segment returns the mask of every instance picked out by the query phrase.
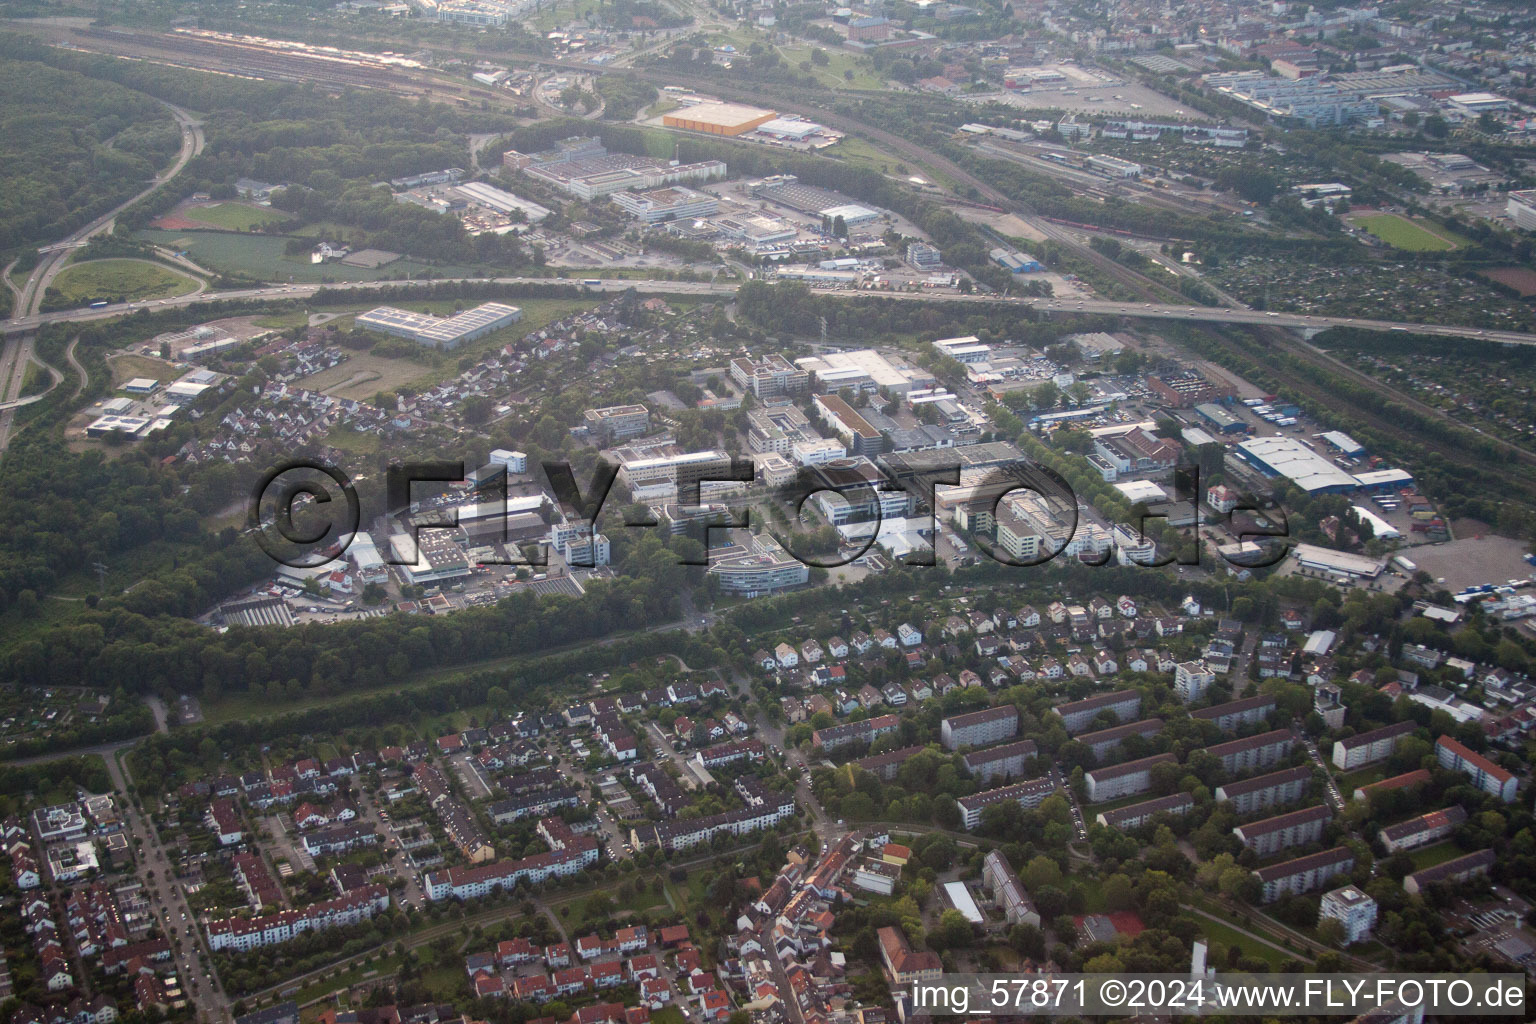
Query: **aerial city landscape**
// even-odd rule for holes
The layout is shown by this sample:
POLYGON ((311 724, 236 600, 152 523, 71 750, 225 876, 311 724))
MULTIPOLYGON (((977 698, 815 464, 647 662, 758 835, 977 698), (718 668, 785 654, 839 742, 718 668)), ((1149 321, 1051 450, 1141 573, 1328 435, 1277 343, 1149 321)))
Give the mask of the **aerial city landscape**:
MULTIPOLYGON (((1521 0, 1164 0, 244 0, 0 0, 0 1024, 904 1024, 941 1018, 916 995, 947 976, 1528 975, 1536 963, 1536 11, 1521 0)), ((1393 1001, 1332 1009, 1330 1019, 1419 1024, 1437 1012, 1393 1001)), ((1169 1021, 1156 1007, 1077 1019, 1169 1021)))

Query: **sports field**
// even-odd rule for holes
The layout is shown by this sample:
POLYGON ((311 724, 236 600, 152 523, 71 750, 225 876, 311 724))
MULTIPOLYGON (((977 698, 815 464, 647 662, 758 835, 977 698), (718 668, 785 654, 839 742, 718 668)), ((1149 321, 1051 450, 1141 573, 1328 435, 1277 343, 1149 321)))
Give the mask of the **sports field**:
POLYGON ((285 220, 287 216, 281 212, 270 208, 235 202, 225 202, 203 206, 190 206, 181 211, 181 215, 191 221, 236 231, 247 231, 256 227, 285 220))
POLYGON ((420 275, 430 270, 438 276, 466 276, 474 272, 472 268, 457 266, 430 267, 405 258, 378 269, 355 268, 335 262, 312 264, 307 253, 290 257, 286 252, 287 236, 216 231, 173 231, 148 229, 134 232, 137 239, 187 253, 193 261, 212 270, 277 283, 320 283, 325 280, 344 281, 366 281, 402 278, 409 274, 420 275))
POLYGON ((54 280, 48 294, 58 296, 68 305, 81 305, 102 299, 115 302, 137 301, 183 295, 194 290, 199 283, 189 276, 147 261, 128 259, 107 259, 88 261, 66 267, 54 280))
POLYGON ((1444 235, 1439 230, 1392 213, 1377 213, 1351 218, 1352 222, 1394 247, 1411 252, 1448 251, 1457 247, 1457 243, 1444 235))

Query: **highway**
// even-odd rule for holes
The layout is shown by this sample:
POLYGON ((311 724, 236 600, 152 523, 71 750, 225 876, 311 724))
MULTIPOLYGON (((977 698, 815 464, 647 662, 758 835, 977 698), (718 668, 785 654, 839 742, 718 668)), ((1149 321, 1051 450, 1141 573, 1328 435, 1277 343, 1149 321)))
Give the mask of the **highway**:
MULTIPOLYGON (((895 156, 933 169, 968 187, 983 201, 1016 213, 1043 234, 1148 300, 1173 294, 1164 282, 1152 280, 1089 247, 1076 233, 1044 219, 945 156, 873 124, 833 109, 817 95, 798 95, 792 98, 707 76, 694 77, 669 68, 611 68, 576 60, 509 51, 505 57, 529 61, 546 68, 590 76, 621 72, 660 85, 675 84, 738 102, 771 103, 782 113, 801 114, 837 129, 863 135, 895 156)), ((1041 310, 1110 314, 1143 319, 1180 319, 1210 323, 1239 323, 1298 328, 1351 326, 1382 330, 1399 329, 1454 338, 1471 338, 1532 345, 1536 335, 1447 325, 1434 326, 1360 318, 1271 314, 1238 308, 1126 303, 1052 304, 1052 300, 1024 300, 1041 310)), ((214 53, 187 52, 193 41, 148 32, 73 32, 72 43, 89 50, 151 56, 168 47, 178 51, 187 65, 228 72, 232 54, 203 40, 197 46, 214 49, 214 53)), ((419 91, 428 76, 381 70, 342 83, 361 87, 419 91)), ((23 318, 3 328, 6 333, 33 328, 48 320, 23 318)), ((209 293, 199 298, 265 297, 273 292, 209 293)), ((312 80, 314 69, 290 69, 274 76, 312 80)), ((680 283, 650 290, 690 293, 698 290, 680 283)), ((240 60, 279 59, 242 50, 235 57, 240 60)), ((931 300, 933 296, 880 293, 892 297, 931 300)), ((36 315, 33 307, 18 301, 17 313, 36 315)), ((91 319, 80 311, 73 311, 63 319, 91 319)), ((303 290, 287 292, 289 297, 306 295, 303 290)), ((988 301, 986 297, 956 299, 963 301, 988 301)), ((106 314, 124 312, 122 306, 106 314)))
POLYGON ((187 111, 167 103, 167 107, 181 128, 181 147, 176 160, 145 188, 135 195, 48 248, 21 288, 14 309, 23 314, 36 314, 48 287, 78 247, 109 226, 119 213, 153 193, 179 173, 193 157, 202 151, 205 141, 202 126, 187 111))
MULTIPOLYGON (((812 288, 813 293, 847 297, 871 296, 900 301, 1012 304, 1048 314, 1068 314, 1277 327, 1317 331, 1332 327, 1353 327, 1379 331, 1394 331, 1517 345, 1536 345, 1536 334, 1449 324, 1426 324, 1361 317, 1339 317, 1200 305, 1025 297, 1004 297, 987 294, 935 294, 931 292, 852 291, 844 288, 812 288)), ((255 299, 309 299, 322 289, 328 293, 385 288, 401 282, 339 282, 327 285, 293 285, 206 292, 176 298, 117 304, 101 309, 85 308, 19 317, 0 326, 0 331, 11 335, 29 333, 48 323, 101 321, 141 310, 191 305, 195 303, 255 299)), ((735 281, 685 282, 614 279, 586 287, 593 293, 619 293, 631 288, 642 293, 698 295, 730 298, 740 285, 735 281)), ((494 278, 444 278, 430 283, 480 283, 510 286, 565 284, 578 285, 577 281, 537 277, 498 277, 494 278)))
MULTIPOLYGON (((42 257, 22 286, 11 288, 15 294, 14 310, 19 316, 4 327, 5 344, 0 352, 0 425, 0 452, 7 448, 14 426, 15 410, 30 401, 19 398, 28 363, 33 360, 33 334, 38 326, 49 321, 39 315, 40 306, 50 285, 79 247, 112 225, 118 214, 151 194, 178 175, 192 158, 202 151, 206 141, 202 127, 186 110, 164 102, 181 128, 181 146, 176 160, 142 190, 42 252, 42 257)), ((49 367, 56 384, 62 377, 55 368, 49 367)))

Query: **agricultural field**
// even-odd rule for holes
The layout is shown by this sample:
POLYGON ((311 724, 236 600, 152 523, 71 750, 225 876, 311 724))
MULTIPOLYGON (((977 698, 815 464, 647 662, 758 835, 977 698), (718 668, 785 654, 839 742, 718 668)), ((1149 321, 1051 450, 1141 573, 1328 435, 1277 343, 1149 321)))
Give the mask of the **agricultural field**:
POLYGON ((1459 243, 1443 230, 1421 221, 1412 220, 1396 214, 1386 213, 1377 213, 1348 217, 1347 219, 1393 247, 1411 252, 1448 251, 1457 248, 1459 243))
POLYGON ((1483 276, 1515 290, 1525 299, 1536 295, 1536 270, 1524 267, 1502 267, 1481 272, 1483 276))
POLYGON ((190 276, 148 261, 128 259, 104 259, 69 265, 54 280, 47 293, 65 308, 82 305, 102 299, 118 302, 138 301, 179 296, 196 290, 200 283, 190 276))

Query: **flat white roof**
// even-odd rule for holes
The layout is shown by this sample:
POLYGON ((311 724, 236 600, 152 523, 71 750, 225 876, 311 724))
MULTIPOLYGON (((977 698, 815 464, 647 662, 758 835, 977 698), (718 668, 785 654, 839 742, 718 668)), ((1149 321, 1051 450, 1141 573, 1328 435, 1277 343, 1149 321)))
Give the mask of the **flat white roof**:
POLYGON ((717 450, 706 450, 704 451, 683 453, 675 455, 628 460, 620 456, 621 464, 628 469, 641 469, 675 465, 683 465, 726 458, 725 453, 717 450))
POLYGON ((1355 475, 1356 481, 1362 486, 1369 486, 1394 483, 1411 483, 1413 479, 1412 474, 1404 470, 1394 468, 1363 473, 1355 475))
POLYGON ((972 925, 981 925, 985 921, 978 907, 966 886, 961 882, 955 881, 944 883, 944 892, 951 903, 972 925))
POLYGON ((776 112, 767 109, 720 101, 711 101, 684 107, 670 112, 673 117, 731 127, 736 126, 761 117, 772 117, 776 112))
POLYGON ((1167 500, 1167 493, 1159 486, 1151 481, 1139 480, 1115 482, 1112 486, 1119 491, 1132 503, 1143 502, 1158 502, 1167 500))
POLYGON ((1262 437, 1245 440, 1237 445, 1240 451, 1252 456, 1269 468, 1290 480, 1304 491, 1316 491, 1331 488, 1351 489, 1359 485, 1356 478, 1338 467, 1331 461, 1295 439, 1286 437, 1262 437))
POLYGON ((1364 447, 1349 435, 1341 431, 1328 431, 1319 436, 1345 454, 1356 454, 1364 451, 1364 447))
POLYGON ((812 122, 786 118, 776 118, 758 126, 757 131, 767 134, 779 135, 797 138, 802 138, 808 135, 817 133, 822 130, 822 126, 812 122))
POLYGON ((471 521, 505 514, 509 516, 526 512, 536 512, 543 506, 545 499, 543 493, 529 496, 507 498, 504 510, 498 507, 497 503, 488 502, 480 503, 471 503, 439 510, 440 511, 457 511, 460 524, 471 521))
POLYGON ((471 332, 497 323, 505 319, 516 319, 520 314, 520 308, 491 301, 446 318, 442 318, 387 306, 379 307, 357 316, 355 322, 365 327, 375 327, 388 330, 408 331, 421 340, 444 342, 454 341, 471 332))
MULTIPOLYGON (((873 349, 864 349, 847 352, 828 352, 816 357, 803 357, 796 360, 796 365, 821 377, 831 372, 844 371, 867 374, 877 386, 906 386, 912 382, 912 375, 896 366, 873 349)), ((930 376, 925 372, 921 375, 925 378, 930 376)))
POLYGON ((1400 531, 1367 507, 1357 504, 1352 506, 1353 510, 1362 521, 1370 523, 1373 529, 1374 537, 1380 539, 1394 539, 1402 537, 1400 531))
POLYGON ((831 218, 842 217, 846 223, 855 223, 861 221, 873 219, 879 216, 878 212, 869 208, 856 204, 844 204, 819 211, 820 215, 831 218))
POLYGON ((1375 577, 1383 571, 1386 562, 1382 560, 1307 544, 1297 544, 1292 552, 1299 563, 1308 567, 1341 572, 1354 576, 1375 577))

